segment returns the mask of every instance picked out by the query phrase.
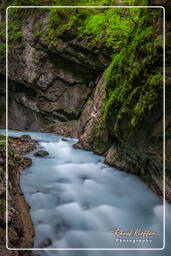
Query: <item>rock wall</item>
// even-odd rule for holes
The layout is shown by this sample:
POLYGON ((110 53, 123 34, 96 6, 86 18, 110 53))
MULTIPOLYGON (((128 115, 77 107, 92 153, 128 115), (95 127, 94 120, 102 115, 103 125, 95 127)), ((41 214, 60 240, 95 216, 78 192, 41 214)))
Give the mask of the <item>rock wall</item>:
MULTIPOLYGON (((106 157, 105 162, 120 169, 139 176, 148 184, 151 189, 161 196, 163 196, 163 152, 164 148, 163 139, 163 134, 164 130, 163 123, 164 119, 163 112, 163 95, 161 95, 157 105, 153 108, 152 112, 147 113, 144 121, 140 123, 136 129, 131 129, 126 126, 126 120, 123 120, 121 126, 119 135, 115 134, 105 127, 101 129, 100 134, 97 134, 96 128, 98 123, 101 123, 100 118, 88 121, 79 141, 76 145, 76 147, 81 148, 92 149, 94 152, 102 154, 106 157)), ((152 0, 152 4, 165 4, 166 12, 166 85, 165 102, 166 100, 165 108, 166 112, 165 123, 166 123, 165 127, 166 139, 165 144, 166 156, 165 154, 166 162, 166 188, 165 192, 166 200, 171 201, 171 122, 171 67, 170 63, 171 57, 171 49, 170 44, 171 38, 170 1, 161 1, 153 2, 152 0)), ((103 95, 98 94, 100 99, 96 96, 93 101, 91 110, 89 116, 93 115, 96 105, 96 101, 103 102, 103 95)), ((157 34, 162 34, 163 30, 163 22, 162 13, 158 20, 156 31, 157 34)), ((85 114, 90 108, 86 107, 85 114)), ((100 82, 96 89, 97 91, 100 86, 100 82)), ((112 120, 109 125, 114 125, 112 120)), ((162 66, 157 67, 162 70, 162 66)), ((98 108, 99 114, 100 117, 100 107, 99 110, 98 108)), ((86 116, 82 116, 87 120, 86 116)))
MULTIPOLYGON (((17 47, 9 51, 9 84, 8 88, 9 94, 9 129, 40 130, 51 128, 53 124, 58 123, 65 127, 72 124, 78 120, 95 86, 99 76, 108 64, 110 59, 104 50, 97 53, 86 45, 86 41, 83 40, 78 42, 78 40, 73 33, 67 32, 63 33, 59 39, 57 46, 53 47, 39 36, 39 41, 35 35, 35 24, 39 19, 43 24, 41 31, 42 33, 48 29, 48 17, 49 13, 44 14, 36 10, 27 10, 27 12, 21 28, 23 32, 24 39, 17 47)), ((5 95, 4 88, 5 66, 0 64, 1 84, 2 88, 1 93, 3 104, 5 95)), ((1 126, 4 126, 4 112, 2 111, 0 122, 1 126)))

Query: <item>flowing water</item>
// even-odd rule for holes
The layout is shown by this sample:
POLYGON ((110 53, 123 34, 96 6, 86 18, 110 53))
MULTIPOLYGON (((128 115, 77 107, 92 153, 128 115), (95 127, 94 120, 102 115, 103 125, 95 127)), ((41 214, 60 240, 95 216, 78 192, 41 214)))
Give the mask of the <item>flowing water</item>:
MULTIPOLYGON (((46 251, 39 251, 39 255, 80 255, 76 252, 60 251, 50 251, 49 248, 154 248, 159 248, 163 247, 163 201, 156 195, 136 176, 123 172, 104 164, 104 158, 90 152, 73 148, 73 144, 77 142, 77 139, 68 138, 68 141, 63 141, 61 136, 46 133, 30 132, 9 131, 9 135, 17 137, 26 134, 39 141, 38 146, 35 151, 27 155, 33 159, 33 164, 22 172, 20 182, 21 188, 30 207, 31 205, 30 214, 35 227, 35 234, 34 247, 39 248, 43 242, 48 240, 50 245, 46 251), (146 237, 122 237, 117 241, 112 232, 113 229, 120 229, 127 231, 138 229, 142 231, 150 231, 155 232, 155 235, 146 237), (49 155, 43 158, 33 156, 34 152, 41 149, 48 151, 49 155)), ((95 252, 89 251, 83 251, 82 255, 95 255, 95 252)), ((119 253, 115 251, 111 255, 124 255, 119 253)), ((104 255, 104 251, 100 251, 97 255, 104 255)), ((167 204, 166 211, 170 210, 170 205, 167 204)), ((142 251, 138 251, 136 255, 141 255, 142 251)), ((171 225, 170 219, 167 227, 171 225)), ((5 133, 2 129, 0 133, 5 133)), ((167 232, 170 232, 168 227, 167 232)))

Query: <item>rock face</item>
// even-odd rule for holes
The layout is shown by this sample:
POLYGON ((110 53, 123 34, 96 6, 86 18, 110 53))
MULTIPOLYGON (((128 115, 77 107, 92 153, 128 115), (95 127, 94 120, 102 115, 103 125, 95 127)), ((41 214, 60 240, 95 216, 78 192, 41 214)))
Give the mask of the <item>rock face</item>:
MULTIPOLYGON (((11 51, 9 55, 9 83, 8 87, 9 95, 9 128, 13 129, 36 130, 50 129, 53 130, 52 125, 58 122, 62 126, 67 126, 67 121, 71 127, 71 123, 78 120, 96 84, 96 81, 109 62, 109 58, 104 51, 97 53, 86 45, 85 40, 79 41, 74 35, 68 32, 63 33, 59 39, 56 47, 51 46, 44 40, 40 36, 39 41, 35 36, 34 32, 37 19, 43 23, 42 32, 46 30, 48 26, 48 13, 44 14, 31 10, 31 14, 28 12, 24 21, 23 20, 22 28, 24 39, 21 45, 11 51)), ((2 102, 2 109, 5 103, 5 66, 0 65, 1 94, 2 102)), ((1 126, 5 121, 4 111, 0 110, 1 114, 0 120, 1 126)))
POLYGON ((102 154, 106 152, 110 144, 109 141, 109 137, 106 129, 101 129, 100 124, 101 126, 101 122, 100 120, 102 113, 105 96, 104 80, 104 76, 102 76, 98 83, 94 92, 92 96, 92 100, 90 102, 85 108, 80 119, 79 127, 80 129, 80 137, 79 142, 74 147, 88 150, 92 150, 98 154, 102 154), (97 132, 101 133, 99 135, 100 139, 100 143, 96 143, 96 140, 95 133, 99 133, 97 132))

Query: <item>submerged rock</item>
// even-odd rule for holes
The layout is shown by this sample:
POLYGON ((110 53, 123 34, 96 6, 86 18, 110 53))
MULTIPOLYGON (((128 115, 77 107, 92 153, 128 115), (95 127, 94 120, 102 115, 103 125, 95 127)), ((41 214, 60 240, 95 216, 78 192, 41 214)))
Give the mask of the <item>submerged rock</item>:
POLYGON ((50 246, 52 244, 52 240, 49 238, 44 239, 42 242, 41 242, 39 246, 41 247, 39 248, 44 248, 50 246))
POLYGON ((89 176, 85 174, 86 175, 81 175, 80 178, 83 182, 84 181, 88 179, 90 180, 90 177, 89 176))
POLYGON ((44 157, 50 154, 46 151, 44 150, 40 150, 36 152, 35 151, 34 156, 39 157, 44 157))
POLYGON ((70 225, 63 220, 60 220, 60 218, 55 227, 56 231, 56 237, 59 239, 61 239, 64 235, 71 227, 70 225))
POLYGON ((61 138, 62 141, 67 141, 65 142, 69 141, 69 140, 65 138, 61 138))

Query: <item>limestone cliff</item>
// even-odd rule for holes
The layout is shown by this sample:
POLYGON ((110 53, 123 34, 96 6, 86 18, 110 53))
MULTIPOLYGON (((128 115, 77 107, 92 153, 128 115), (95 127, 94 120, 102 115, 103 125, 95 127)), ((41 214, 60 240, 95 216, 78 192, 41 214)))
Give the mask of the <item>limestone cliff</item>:
MULTIPOLYGON (((110 128, 116 124, 115 114, 116 115, 115 110, 111 111, 112 114, 106 125, 97 133, 97 126, 101 119, 97 120, 95 116, 93 121, 92 119, 87 123, 85 128, 76 147, 90 149, 90 148, 97 153, 104 154, 107 163, 123 170, 139 176, 150 186, 150 188, 161 196, 163 195, 163 152, 164 148, 163 141, 163 134, 164 130, 163 123, 164 118, 163 115, 163 96, 162 91, 158 98, 158 103, 153 107, 152 111, 147 112, 142 122, 135 128, 130 128, 127 124, 128 115, 121 121, 120 125, 119 132, 115 132, 110 128), (92 129, 92 123, 94 124, 92 129)), ((170 5, 169 1, 152 1, 152 4, 165 4, 166 12, 166 92, 165 107, 166 115, 165 119, 166 125, 165 124, 166 139, 165 143, 166 157, 166 186, 165 195, 167 200, 171 203, 171 160, 170 156, 171 142, 171 129, 171 92, 170 88, 171 74, 170 58, 171 60, 170 41, 171 30, 170 11, 170 5)), ((156 34, 161 34, 163 29, 163 21, 162 16, 157 20, 156 34)), ((89 116, 93 116, 94 110, 96 107, 96 100, 105 102, 102 95, 99 100, 96 96, 93 102, 89 116)), ((162 63, 157 62, 158 68, 162 70, 162 63)), ((88 105, 84 113, 90 108, 88 105)), ((96 89, 99 90, 100 82, 96 89)), ((117 109, 117 104, 112 107, 117 109)))
MULTIPOLYGON (((58 45, 54 47, 47 41, 43 40, 43 36, 38 39, 35 35, 35 25, 40 19, 42 23, 41 30, 42 35, 48 26, 48 18, 49 12, 42 13, 38 10, 28 10, 22 24, 22 28, 24 38, 18 47, 10 51, 9 56, 9 127, 12 129, 37 130, 42 130, 53 124, 58 122, 67 126, 67 122, 72 123, 78 120, 95 86, 99 76, 108 64, 110 59, 105 51, 105 49, 96 53, 93 49, 89 49, 86 44, 85 40, 79 41, 73 33, 67 32, 63 33, 58 41, 58 45)), ((1 81, 1 87, 2 102, 4 103, 5 92, 4 85, 5 67, 0 65, 1 81)), ((5 120, 2 112, 1 120, 5 120)))

